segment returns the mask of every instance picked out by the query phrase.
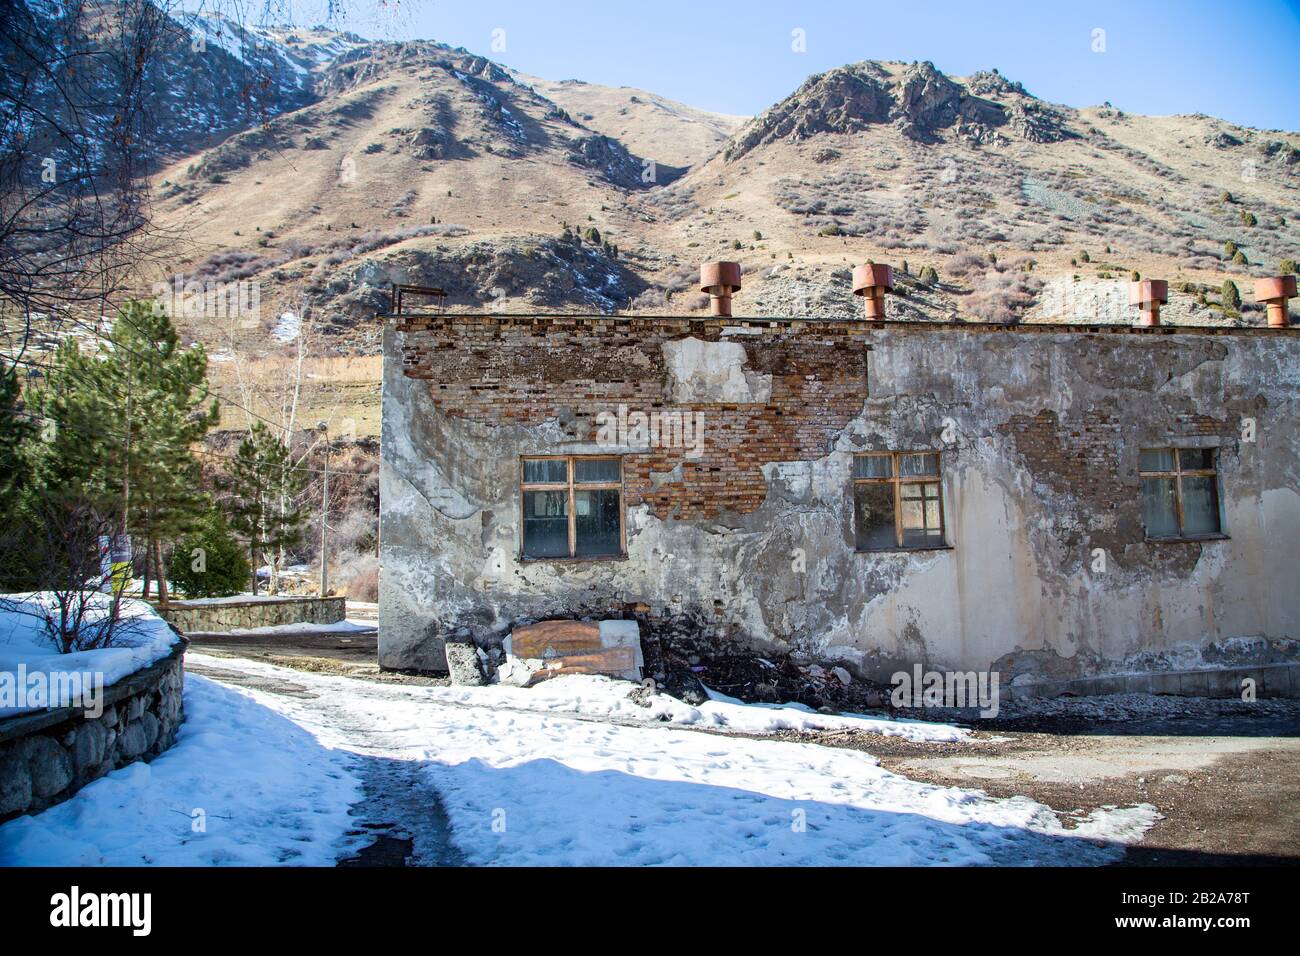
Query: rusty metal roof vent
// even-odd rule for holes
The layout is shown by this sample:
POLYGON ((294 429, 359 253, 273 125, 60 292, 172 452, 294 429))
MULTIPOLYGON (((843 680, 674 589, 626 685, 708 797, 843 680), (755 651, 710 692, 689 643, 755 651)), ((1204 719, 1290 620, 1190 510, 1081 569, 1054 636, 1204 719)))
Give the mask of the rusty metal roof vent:
POLYGON ((737 262, 719 261, 703 263, 700 270, 700 283, 701 291, 710 295, 711 315, 728 317, 732 316, 731 301, 733 293, 741 289, 741 267, 737 262))
POLYGON ((885 295, 892 292, 894 287, 892 268, 887 265, 869 263, 855 267, 852 276, 852 292, 864 298, 866 320, 882 320, 886 319, 885 295))
POLYGON ((1160 305, 1168 303, 1168 282, 1164 280, 1142 280, 1129 282, 1129 304, 1140 309, 1140 317, 1137 324, 1141 326, 1160 326, 1160 305))
POLYGON ((1254 287, 1256 300, 1267 305, 1267 326, 1275 328, 1286 328, 1290 325, 1287 303, 1288 299, 1297 296, 1297 280, 1295 275, 1285 275, 1255 280, 1254 287))

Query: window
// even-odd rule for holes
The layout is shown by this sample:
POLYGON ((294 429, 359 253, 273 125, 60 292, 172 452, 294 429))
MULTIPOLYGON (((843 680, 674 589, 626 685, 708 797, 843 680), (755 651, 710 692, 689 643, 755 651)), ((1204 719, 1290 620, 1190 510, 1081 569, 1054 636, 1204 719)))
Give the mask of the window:
POLYGON ((1219 536, 1221 532, 1215 449, 1164 448, 1141 450, 1139 463, 1144 521, 1147 539, 1174 539, 1219 536))
POLYGON ((522 459, 522 553, 525 558, 593 558, 622 556, 623 550, 622 462, 620 458, 561 457, 522 459))
POLYGON ((854 492, 856 548, 860 551, 937 548, 945 546, 939 464, 939 454, 935 452, 882 452, 854 455, 854 492))

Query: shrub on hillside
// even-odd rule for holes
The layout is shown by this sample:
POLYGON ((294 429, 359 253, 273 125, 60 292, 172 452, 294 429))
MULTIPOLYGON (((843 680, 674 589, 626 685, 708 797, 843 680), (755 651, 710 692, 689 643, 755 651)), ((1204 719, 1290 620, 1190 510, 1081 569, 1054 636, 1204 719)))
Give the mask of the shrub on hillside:
POLYGON ((1231 280, 1225 280, 1222 286, 1221 293, 1221 298, 1223 306, 1228 309, 1235 311, 1239 310, 1241 305, 1241 298, 1237 285, 1231 280))

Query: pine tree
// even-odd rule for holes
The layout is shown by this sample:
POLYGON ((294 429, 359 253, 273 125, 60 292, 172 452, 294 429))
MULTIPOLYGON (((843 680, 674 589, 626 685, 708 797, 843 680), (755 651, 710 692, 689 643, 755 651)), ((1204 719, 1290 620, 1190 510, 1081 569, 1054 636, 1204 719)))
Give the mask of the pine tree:
POLYGON ((228 478, 229 488, 234 497, 231 525, 247 542, 253 570, 252 589, 256 594, 259 556, 270 563, 281 549, 291 548, 301 540, 305 516, 299 502, 307 478, 300 462, 295 464, 286 445, 261 422, 255 422, 237 450, 228 478))
POLYGON ((63 340, 38 400, 41 412, 54 426, 38 462, 39 479, 48 490, 76 496, 121 515, 123 532, 142 541, 163 601, 167 601, 166 570, 162 544, 192 529, 205 510, 199 464, 191 450, 219 420, 217 401, 211 401, 206 376, 207 357, 201 345, 185 348, 166 313, 147 302, 126 302, 98 352, 83 351, 74 339, 63 340))
POLYGON ((33 421, 25 412, 16 366, 11 366, 8 370, 0 371, 0 520, 7 520, 18 511, 18 499, 25 490, 29 470, 24 450, 36 431, 33 421))

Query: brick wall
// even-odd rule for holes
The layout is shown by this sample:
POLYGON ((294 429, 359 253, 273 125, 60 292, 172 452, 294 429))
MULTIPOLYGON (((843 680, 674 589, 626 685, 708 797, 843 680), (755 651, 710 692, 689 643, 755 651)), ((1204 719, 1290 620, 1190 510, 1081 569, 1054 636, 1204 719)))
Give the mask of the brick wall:
POLYGON ((431 399, 444 414, 477 422, 536 426, 564 414, 566 436, 575 441, 594 440, 599 413, 616 413, 619 405, 647 413, 664 409, 704 415, 703 455, 690 458, 681 447, 624 456, 625 496, 629 507, 645 503, 656 517, 710 518, 726 510, 747 515, 762 505, 768 488, 760 467, 767 462, 803 461, 824 457, 845 425, 860 412, 866 396, 866 326, 861 323, 776 323, 753 326, 753 333, 728 338, 745 346, 748 371, 771 376, 771 399, 763 404, 677 404, 665 392, 664 342, 689 336, 715 343, 738 322, 548 317, 423 316, 399 318, 398 330, 407 333, 402 360, 405 375, 428 382, 431 399), (680 467, 680 478, 667 474, 680 467))

